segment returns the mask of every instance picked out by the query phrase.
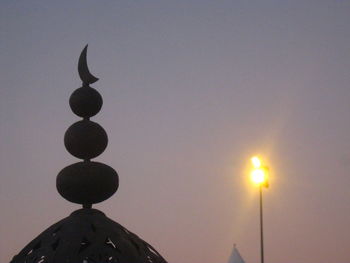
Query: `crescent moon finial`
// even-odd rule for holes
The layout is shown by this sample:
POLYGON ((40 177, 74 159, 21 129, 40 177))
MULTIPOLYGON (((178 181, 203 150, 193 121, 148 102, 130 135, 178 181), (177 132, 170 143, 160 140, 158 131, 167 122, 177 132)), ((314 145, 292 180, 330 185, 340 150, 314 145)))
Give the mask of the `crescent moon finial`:
POLYGON ((87 51, 88 45, 86 45, 84 49, 82 51, 80 55, 78 65, 78 69, 79 75, 83 83, 88 85, 98 81, 98 78, 97 78, 91 74, 88 68, 87 61, 87 51))

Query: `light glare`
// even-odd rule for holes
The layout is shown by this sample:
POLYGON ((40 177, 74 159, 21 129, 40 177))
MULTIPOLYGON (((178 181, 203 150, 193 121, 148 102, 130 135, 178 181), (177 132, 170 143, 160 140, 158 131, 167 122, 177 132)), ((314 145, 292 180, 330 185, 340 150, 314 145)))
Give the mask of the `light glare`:
POLYGON ((261 163, 260 159, 256 156, 255 156, 251 158, 251 162, 252 162, 254 168, 259 168, 261 167, 261 163))

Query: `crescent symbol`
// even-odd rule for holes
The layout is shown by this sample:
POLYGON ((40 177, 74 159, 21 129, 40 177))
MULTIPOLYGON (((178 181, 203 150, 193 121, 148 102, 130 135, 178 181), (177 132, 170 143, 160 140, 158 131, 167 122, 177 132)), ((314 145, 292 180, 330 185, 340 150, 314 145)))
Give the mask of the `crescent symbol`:
POLYGON ((83 83, 88 85, 98 81, 98 78, 97 78, 91 74, 88 68, 87 61, 87 51, 88 45, 86 45, 84 49, 82 51, 79 58, 78 65, 78 69, 79 75, 83 83))

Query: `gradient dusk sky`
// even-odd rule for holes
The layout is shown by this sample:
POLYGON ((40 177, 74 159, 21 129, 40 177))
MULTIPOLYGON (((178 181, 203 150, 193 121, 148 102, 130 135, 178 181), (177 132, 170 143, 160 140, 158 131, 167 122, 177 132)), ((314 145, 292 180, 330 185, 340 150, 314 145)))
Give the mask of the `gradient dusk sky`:
POLYGON ((88 62, 91 72, 101 80, 92 85, 104 98, 103 109, 93 120, 101 124, 109 134, 109 143, 105 152, 96 159, 113 167, 120 175, 120 189, 111 199, 95 206, 154 246, 171 263, 226 263, 235 242, 246 263, 258 263, 260 258, 258 192, 247 180, 247 171, 250 155, 262 155, 270 168, 270 188, 264 191, 265 262, 271 263, 350 263, 350 0, 250 0, 222 0, 130 0, 108 1, 86 0, 36 1, 2 0, 0 4, 0 163, 1 173, 0 196, 0 263, 6 263, 30 241, 49 226, 80 207, 60 197, 55 188, 55 177, 61 169, 77 160, 64 149, 63 136, 67 128, 78 119, 71 111, 68 104, 69 95, 81 85, 76 65, 81 51, 88 42, 88 62))

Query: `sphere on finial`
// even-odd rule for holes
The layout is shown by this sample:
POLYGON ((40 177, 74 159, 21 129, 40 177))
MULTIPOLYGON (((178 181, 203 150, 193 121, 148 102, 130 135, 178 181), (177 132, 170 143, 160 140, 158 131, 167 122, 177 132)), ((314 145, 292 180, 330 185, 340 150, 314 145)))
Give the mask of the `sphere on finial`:
POLYGON ((74 156, 81 159, 88 160, 96 157, 100 155, 106 148, 108 143, 108 139, 107 134, 103 128, 97 123, 87 120, 81 120, 71 125, 66 132, 64 138, 64 143, 67 150, 70 153, 74 156))
POLYGON ((85 86, 75 90, 72 94, 69 100, 69 103, 72 110, 76 115, 81 117, 84 118, 88 118, 93 116, 97 114, 100 110, 102 106, 103 102, 103 101, 102 97, 98 91, 88 86, 85 86))
POLYGON ((66 167, 59 172, 56 181, 56 186, 59 193, 67 200, 71 202, 85 205, 99 203, 111 197, 117 190, 119 185, 118 174, 114 169, 107 165, 97 162, 79 162, 66 167))

